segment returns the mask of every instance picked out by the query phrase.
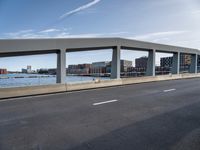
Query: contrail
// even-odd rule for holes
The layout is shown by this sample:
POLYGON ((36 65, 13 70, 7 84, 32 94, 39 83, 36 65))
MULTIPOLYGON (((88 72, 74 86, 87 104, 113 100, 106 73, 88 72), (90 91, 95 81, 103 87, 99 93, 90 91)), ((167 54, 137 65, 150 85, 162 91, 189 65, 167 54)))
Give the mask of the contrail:
POLYGON ((66 13, 59 17, 60 20, 66 17, 70 16, 79 12, 86 9, 91 7, 96 4, 100 2, 102 0, 93 0, 92 2, 88 3, 77 8, 73 10, 66 13))
MULTIPOLYGON (((92 0, 91 2, 87 3, 87 4, 83 5, 71 11, 68 12, 62 15, 58 19, 42 27, 40 27, 39 29, 36 30, 34 30, 35 33, 48 33, 49 32, 59 31, 57 29, 51 28, 50 27, 52 27, 63 21, 63 19, 74 14, 75 14, 88 8, 89 8, 103 0, 92 0), (49 29, 50 28, 50 29, 49 29)), ((17 33, 17 34, 21 34, 21 30, 20 33, 17 33)), ((12 33, 9 33, 9 34, 12 34, 12 33)), ((13 33, 13 34, 16 34, 16 33, 13 33)), ((24 31, 23 31, 24 32, 24 31)))

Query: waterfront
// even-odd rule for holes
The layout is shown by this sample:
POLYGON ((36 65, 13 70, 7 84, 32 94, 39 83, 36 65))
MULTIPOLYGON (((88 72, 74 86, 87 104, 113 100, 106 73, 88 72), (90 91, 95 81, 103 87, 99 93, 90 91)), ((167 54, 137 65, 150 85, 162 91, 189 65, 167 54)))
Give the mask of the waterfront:
MULTIPOLYGON (((56 76, 54 75, 50 75, 32 74, 8 74, 4 75, 0 75, 0 88, 18 87, 28 86, 45 85, 52 84, 56 84, 56 76)), ((99 78, 97 77, 79 76, 66 76, 66 83, 70 83, 85 82, 92 81, 96 78, 99 78)), ((100 80, 108 80, 111 78, 101 77, 100 76, 100 80)))

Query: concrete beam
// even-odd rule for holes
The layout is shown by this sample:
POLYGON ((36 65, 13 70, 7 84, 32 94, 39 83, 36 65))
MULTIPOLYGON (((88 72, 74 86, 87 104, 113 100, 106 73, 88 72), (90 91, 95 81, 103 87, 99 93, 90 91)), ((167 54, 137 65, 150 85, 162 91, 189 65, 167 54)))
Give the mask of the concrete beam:
POLYGON ((147 65, 146 75, 149 76, 155 76, 155 59, 156 55, 155 57, 156 50, 154 48, 153 50, 149 50, 148 60, 147 65))
POLYGON ((47 51, 49 54, 49 50, 52 51, 65 48, 69 51, 76 51, 80 49, 80 51, 94 48, 96 49, 104 47, 104 48, 111 47, 118 45, 119 45, 126 48, 135 49, 145 50, 156 49, 157 51, 170 52, 177 52, 195 54, 200 54, 200 51, 197 49, 188 48, 184 47, 180 47, 155 43, 146 42, 127 39, 119 38, 78 38, 54 39, 49 39, 8 39, 0 40, 0 54, 9 55, 13 55, 10 53, 15 53, 15 54, 20 52, 28 54, 28 55, 34 51, 34 52, 39 51, 39 52, 43 51, 47 51))
POLYGON ((120 70, 121 72, 120 67, 121 69, 120 62, 120 58, 121 52, 120 54, 121 48, 122 47, 118 46, 114 48, 113 49, 112 59, 111 66, 111 78, 114 79, 119 79, 120 77, 120 70))
POLYGON ((57 76, 56 80, 57 78, 56 82, 58 83, 65 84, 66 76, 66 50, 64 49, 60 50, 57 52, 57 74, 56 78, 57 76))
POLYGON ((176 53, 174 53, 173 56, 172 69, 172 74, 179 74, 180 72, 180 53, 178 52, 176 53))
POLYGON ((197 63, 198 55, 196 54, 192 54, 191 57, 191 63, 189 72, 192 73, 197 73, 197 63))

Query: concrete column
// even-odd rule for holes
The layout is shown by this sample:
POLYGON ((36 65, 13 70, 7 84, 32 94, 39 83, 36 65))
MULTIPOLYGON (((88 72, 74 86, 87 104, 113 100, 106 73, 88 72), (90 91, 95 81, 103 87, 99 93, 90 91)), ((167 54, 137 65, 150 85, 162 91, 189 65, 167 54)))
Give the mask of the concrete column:
POLYGON ((197 73, 197 58, 198 60, 197 56, 198 58, 197 54, 192 54, 191 57, 191 63, 189 72, 192 73, 197 73))
POLYGON ((121 50, 120 46, 116 46, 118 47, 113 48, 112 60, 111 65, 111 78, 114 79, 120 79, 120 67, 121 69, 120 60, 120 54, 121 56, 120 52, 121 50))
POLYGON ((172 69, 172 74, 179 74, 180 72, 180 52, 176 52, 178 53, 174 53, 173 56, 172 69))
POLYGON ((65 84, 66 74, 66 50, 64 49, 60 50, 59 50, 57 54, 57 80, 56 82, 58 83, 65 84))
POLYGON ((149 76, 155 76, 155 59, 156 55, 155 57, 156 52, 155 48, 154 50, 150 50, 149 52, 147 66, 146 75, 149 76))
POLYGON ((199 73, 200 61, 200 55, 197 55, 197 73, 199 73))

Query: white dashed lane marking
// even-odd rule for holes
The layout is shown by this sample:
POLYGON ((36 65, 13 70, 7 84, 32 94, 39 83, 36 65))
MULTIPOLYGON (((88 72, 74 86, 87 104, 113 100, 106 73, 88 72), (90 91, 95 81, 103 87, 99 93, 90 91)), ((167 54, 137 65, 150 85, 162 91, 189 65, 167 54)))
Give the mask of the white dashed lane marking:
POLYGON ((170 89, 162 91, 166 93, 167 92, 175 91, 177 89, 170 89))
POLYGON ((101 102, 97 103, 94 103, 93 106, 95 106, 109 103, 117 102, 119 100, 110 100, 108 101, 101 102))

